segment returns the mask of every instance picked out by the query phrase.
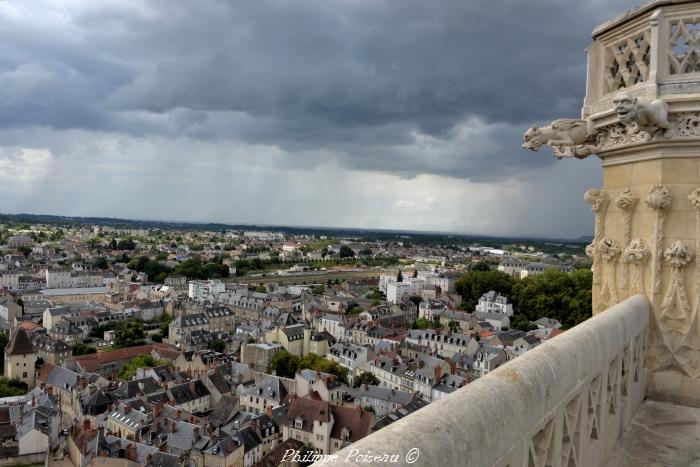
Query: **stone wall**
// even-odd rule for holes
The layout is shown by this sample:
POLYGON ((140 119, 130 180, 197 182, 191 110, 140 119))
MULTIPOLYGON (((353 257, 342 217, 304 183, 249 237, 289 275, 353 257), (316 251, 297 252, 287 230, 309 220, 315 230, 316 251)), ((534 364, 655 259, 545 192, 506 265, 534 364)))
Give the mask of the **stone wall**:
POLYGON ((363 459, 357 455, 399 455, 399 465, 407 465, 406 456, 418 456, 413 465, 421 466, 538 467, 575 465, 593 467, 603 465, 643 400, 646 381, 644 360, 649 319, 649 302, 639 294, 625 301, 548 341, 462 389, 402 419, 337 453, 338 459, 326 459, 328 465, 361 465, 363 459))

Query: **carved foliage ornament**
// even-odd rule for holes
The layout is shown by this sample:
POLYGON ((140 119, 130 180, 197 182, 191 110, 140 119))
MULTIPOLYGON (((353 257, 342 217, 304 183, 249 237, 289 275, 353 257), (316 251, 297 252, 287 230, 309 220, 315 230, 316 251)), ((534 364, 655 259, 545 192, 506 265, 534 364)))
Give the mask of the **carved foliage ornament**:
POLYGON ((670 206, 672 202, 672 198, 670 192, 665 186, 661 185, 653 185, 650 191, 645 200, 648 207, 657 210, 661 210, 666 209, 670 206))
POLYGON ((649 256, 650 254, 649 250, 646 245, 642 239, 634 239, 627 248, 625 248, 622 255, 622 259, 625 263, 630 264, 643 264, 649 256))
POLYGON ((603 239, 598 242, 597 249, 599 253, 607 262, 604 272, 603 284, 600 290, 597 306, 597 311, 601 311, 619 302, 619 297, 615 281, 615 276, 616 262, 615 260, 621 251, 617 242, 611 239, 603 239))
POLYGON ((609 201, 609 197, 606 192, 600 189, 595 189, 593 188, 586 191, 584 195, 584 200, 592 206, 592 211, 597 214, 601 212, 607 205, 609 201))
MULTIPOLYGON (((659 323, 662 330, 671 330, 685 334, 689 331, 690 319, 690 306, 687 295, 683 270, 693 259, 693 252, 685 245, 680 241, 675 241, 670 247, 665 250, 664 255, 665 259, 671 266, 673 270, 670 284, 661 305, 661 312, 659 318, 659 323)), ((672 351, 675 351, 679 342, 672 342, 672 351)))
POLYGON ((632 192, 628 187, 621 193, 616 197, 615 202, 616 206, 620 209, 624 211, 632 211, 640 198, 632 192))
POLYGON ((603 257, 608 261, 612 261, 621 251, 616 241, 611 239, 602 239, 599 244, 600 251, 603 257))
POLYGON ((661 282, 661 258, 663 245, 665 217, 665 210, 671 206, 672 198, 668 189, 662 185, 653 185, 645 201, 648 207, 656 211, 655 224, 653 255, 653 263, 652 274, 653 272, 652 290, 654 294, 660 292, 661 282))
POLYGON ((631 241, 622 253, 622 259, 623 263, 631 268, 630 289, 631 294, 645 294, 644 279, 644 265, 650 255, 650 251, 642 239, 637 238, 631 241))

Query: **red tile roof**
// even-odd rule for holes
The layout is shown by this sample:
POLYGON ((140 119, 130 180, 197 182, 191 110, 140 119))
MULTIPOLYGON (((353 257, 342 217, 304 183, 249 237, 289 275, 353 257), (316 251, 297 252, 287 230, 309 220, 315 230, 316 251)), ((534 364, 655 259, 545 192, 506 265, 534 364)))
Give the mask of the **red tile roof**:
POLYGON ((342 429, 346 427, 350 430, 350 441, 355 442, 369 434, 372 425, 373 417, 372 412, 362 410, 360 406, 355 408, 340 406, 333 406, 333 412, 335 416, 335 420, 330 437, 336 439, 341 439, 342 429))
POLYGON ((303 425, 302 430, 312 432, 313 425, 313 421, 329 422, 331 413, 331 405, 327 402, 315 400, 307 397, 292 399, 285 419, 285 423, 289 423, 290 420, 294 420, 298 416, 303 417, 303 425))

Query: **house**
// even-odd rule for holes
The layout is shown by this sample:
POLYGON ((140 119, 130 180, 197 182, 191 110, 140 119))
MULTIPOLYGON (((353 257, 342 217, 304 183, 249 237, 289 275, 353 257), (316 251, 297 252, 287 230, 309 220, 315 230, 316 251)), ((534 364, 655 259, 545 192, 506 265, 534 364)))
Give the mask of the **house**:
POLYGON ((499 331, 504 330, 510 328, 510 320, 508 315, 499 313, 489 312, 483 312, 477 311, 473 313, 473 317, 479 322, 485 322, 489 324, 494 330, 499 331))
POLYGON ((411 392, 401 391, 380 386, 363 384, 358 390, 356 396, 356 402, 363 408, 371 407, 376 417, 384 416, 407 405, 414 399, 415 395, 411 392))
POLYGON ((331 454, 361 439, 370 433, 374 417, 370 411, 366 411, 359 407, 354 408, 342 406, 332 406, 331 409, 335 418, 331 432, 330 449, 331 454))
POLYGON ((202 451, 203 457, 204 465, 208 467, 219 467, 240 466, 244 466, 244 445, 239 439, 228 436, 221 438, 212 437, 207 447, 202 451))
POLYGON ((398 410, 394 411, 383 417, 379 418, 373 426, 371 431, 375 432, 410 414, 413 413, 429 404, 430 403, 420 398, 413 398, 408 404, 398 410))
POLYGON ((473 367, 476 374, 480 377, 485 375, 494 370, 507 361, 507 356, 505 350, 498 348, 488 346, 484 346, 475 356, 473 367))
MULTIPOLYGON (((331 438, 335 417, 331 411, 331 404, 308 397, 296 397, 291 400, 283 425, 283 440, 293 439, 310 446, 320 454, 331 454, 331 438)), ((340 449, 340 440, 336 449, 340 449)))
POLYGON ((282 383, 279 377, 273 376, 268 376, 258 384, 246 389, 241 392, 241 406, 246 410, 258 414, 265 413, 268 406, 273 408, 281 405, 288 395, 288 391, 282 383))
POLYGON ((302 397, 313 394, 322 400, 334 404, 341 404, 343 395, 348 388, 344 385, 333 375, 308 369, 298 369, 295 375, 296 389, 297 396, 302 397))
POLYGON ((107 429, 121 438, 131 437, 133 439, 140 437, 142 433, 151 422, 150 416, 144 411, 133 409, 130 405, 123 403, 119 403, 116 409, 111 411, 107 417, 107 429))
POLYGON ((0 318, 4 319, 6 322, 11 323, 15 320, 16 317, 22 316, 22 307, 16 303, 14 299, 11 294, 7 293, 3 293, 0 297, 0 318))
POLYGON ((328 351, 328 342, 325 335, 322 333, 314 331, 302 324, 287 326, 276 326, 265 334, 265 341, 270 344, 280 344, 291 354, 301 357, 313 353, 320 356, 325 356, 328 351))
POLYGON ((337 342, 331 346, 326 357, 327 359, 335 362, 348 369, 348 383, 352 385, 353 378, 359 374, 362 367, 365 367, 368 361, 371 357, 369 349, 367 346, 358 345, 347 342, 337 342))
POLYGON ((479 343, 469 335, 431 329, 416 329, 407 331, 405 342, 424 347, 427 351, 435 353, 446 357, 450 357, 454 354, 464 352, 470 355, 474 355, 479 350, 479 343))
POLYGON ((28 334, 24 329, 17 329, 4 349, 4 375, 9 379, 17 379, 25 383, 30 388, 35 387, 35 364, 38 354, 34 349, 28 334))
POLYGON ((192 381, 174 386, 170 388, 166 391, 167 396, 174 406, 178 407, 185 411, 192 413, 197 413, 206 411, 211 408, 211 395, 209 391, 201 380, 197 379, 192 381))
POLYGON ((484 313, 498 313, 503 314, 509 317, 513 315, 513 306, 509 299, 505 296, 495 291, 491 290, 480 297, 476 307, 476 311, 484 313))
POLYGON ((33 347, 37 353, 45 362, 50 362, 60 367, 72 354, 72 348, 63 341, 54 338, 46 334, 35 332, 30 337, 33 347))
POLYGON ((257 371, 263 372, 267 371, 272 356, 283 349, 282 345, 278 344, 256 343, 243 345, 241 349, 241 363, 250 365, 257 371))

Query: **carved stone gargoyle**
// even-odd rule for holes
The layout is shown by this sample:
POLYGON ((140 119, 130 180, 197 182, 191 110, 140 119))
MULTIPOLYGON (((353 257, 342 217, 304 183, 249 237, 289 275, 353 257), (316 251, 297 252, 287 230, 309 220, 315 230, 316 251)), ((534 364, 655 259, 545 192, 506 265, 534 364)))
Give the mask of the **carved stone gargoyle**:
POLYGON ((556 119, 549 126, 541 127, 534 126, 530 128, 525 132, 522 148, 537 151, 544 145, 552 146, 555 158, 570 157, 585 158, 595 152, 596 144, 596 131, 591 121, 587 120, 565 119, 556 119))
POLYGON ((653 135, 658 132, 664 130, 668 130, 670 126, 668 119, 668 105, 665 101, 658 99, 651 101, 633 96, 629 92, 624 92, 614 97, 615 111, 620 121, 624 124, 629 125, 633 124, 638 126, 639 130, 645 131, 653 135))

